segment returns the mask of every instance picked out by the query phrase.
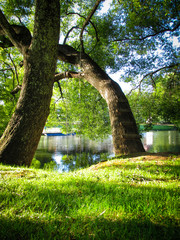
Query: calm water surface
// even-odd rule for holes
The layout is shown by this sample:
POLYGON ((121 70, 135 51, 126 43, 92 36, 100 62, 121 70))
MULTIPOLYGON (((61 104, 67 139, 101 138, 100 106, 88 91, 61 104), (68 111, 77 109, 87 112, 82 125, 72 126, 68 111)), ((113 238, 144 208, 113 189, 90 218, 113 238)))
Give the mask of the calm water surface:
MULTIPOLYGON (((52 161, 56 163, 55 165, 59 172, 65 172, 77 169, 86 167, 113 156, 113 150, 112 139, 111 135, 108 139, 100 141, 93 141, 86 138, 74 135, 76 136, 42 136, 37 149, 35 156, 41 163, 41 167, 48 163, 52 161)), ((142 140, 145 150, 152 153, 161 152, 173 152, 175 153, 180 152, 180 132, 176 131, 150 131, 143 134, 142 140)))

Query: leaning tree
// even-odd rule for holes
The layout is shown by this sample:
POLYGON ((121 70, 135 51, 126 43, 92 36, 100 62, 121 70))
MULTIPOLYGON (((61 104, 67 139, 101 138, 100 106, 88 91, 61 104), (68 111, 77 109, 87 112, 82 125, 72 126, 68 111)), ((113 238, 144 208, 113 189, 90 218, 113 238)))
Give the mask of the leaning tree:
POLYGON ((29 31, 25 28, 21 29, 11 26, 1 11, 0 16, 1 32, 8 36, 8 38, 15 47, 23 54, 24 72, 24 77, 20 96, 14 113, 0 141, 0 162, 21 165, 23 164, 28 166, 30 165, 35 152, 44 126, 49 113, 49 107, 52 94, 53 80, 56 66, 59 36, 59 21, 60 17, 59 12, 59 0, 55 0, 53 1, 36 1, 36 8, 34 24, 33 40, 29 31))
MULTIPOLYGON (((108 106, 113 138, 114 151, 116 155, 121 154, 126 154, 144 151, 135 121, 127 100, 119 85, 108 76, 104 70, 106 66, 116 69, 124 64, 124 66, 129 65, 133 53, 139 67, 140 58, 136 58, 139 51, 142 56, 148 48, 156 48, 160 41, 150 41, 150 45, 143 42, 151 37, 161 35, 162 42, 164 42, 162 34, 166 32, 172 32, 176 31, 179 25, 175 20, 177 13, 173 15, 171 10, 174 6, 169 6, 163 5, 164 8, 159 8, 156 15, 154 15, 151 7, 152 1, 113 1, 112 10, 107 14, 103 15, 96 10, 101 6, 101 0, 84 2, 80 1, 73 1, 73 6, 71 1, 61 1, 59 6, 59 0, 36 0, 33 35, 33 38, 27 27, 9 23, 15 19, 13 18, 8 21, 2 10, 0 13, 0 27, 1 41, 0 46, 4 48, 11 47, 15 47, 20 51, 23 56, 24 76, 20 94, 15 111, 0 141, 0 161, 5 163, 23 165, 30 165, 37 146, 48 115, 51 96, 54 82, 58 81, 63 78, 69 78, 76 77, 85 79, 94 87, 98 90, 101 95, 106 101, 108 106), (58 60, 63 61, 75 66, 76 69, 80 69, 80 72, 70 72, 55 74, 55 67, 58 60), (63 43, 59 44, 59 27, 64 37, 63 43), (161 13, 163 9, 168 10, 165 18, 161 13), (128 44, 131 40, 134 44, 128 44), (163 24, 166 28, 161 29, 163 24), (61 28, 59 22, 61 18, 61 28), (140 45, 136 44, 140 41, 140 45), (154 20, 157 20, 156 25, 154 20)), ((148 69, 150 64, 146 64, 141 60, 142 69, 148 69)), ((175 67, 178 65, 174 62, 171 66, 175 67)), ((25 3, 32 3, 33 1, 25 1, 25 3)), ((23 3, 19 7, 23 8, 23 3)), ((128 70, 132 70, 131 66, 128 70)))

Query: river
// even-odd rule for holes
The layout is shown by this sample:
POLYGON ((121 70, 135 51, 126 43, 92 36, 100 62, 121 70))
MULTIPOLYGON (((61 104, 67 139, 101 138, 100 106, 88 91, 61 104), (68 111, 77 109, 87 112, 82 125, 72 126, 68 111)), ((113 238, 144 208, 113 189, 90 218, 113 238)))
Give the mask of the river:
MULTIPOLYGON (((58 169, 59 172, 66 172, 81 168, 83 168, 91 165, 114 156, 113 153, 112 136, 104 140, 96 141, 90 140, 86 138, 74 135, 75 136, 42 136, 37 149, 35 156, 36 159, 40 161, 42 169, 44 165, 58 169), (54 166, 52 163, 53 160, 54 166)), ((171 152, 176 153, 180 152, 180 131, 150 131, 142 134, 142 142, 146 151, 151 153, 164 152, 171 152)))

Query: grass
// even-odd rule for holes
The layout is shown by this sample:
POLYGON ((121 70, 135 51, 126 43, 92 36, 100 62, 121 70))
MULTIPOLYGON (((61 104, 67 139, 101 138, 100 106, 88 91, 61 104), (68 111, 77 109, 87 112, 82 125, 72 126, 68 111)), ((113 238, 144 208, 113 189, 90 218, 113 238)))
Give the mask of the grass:
POLYGON ((176 156, 170 157, 156 156, 154 155, 111 160, 94 165, 86 169, 73 172, 60 174, 56 172, 24 168, 19 168, 1 165, 0 166, 0 235, 2 240, 24 239, 61 239, 65 240, 72 239, 122 239, 144 240, 165 239, 169 240, 179 239, 180 235, 179 228, 179 215, 178 211, 179 203, 179 191, 178 186, 179 182, 180 162, 180 157, 176 156))

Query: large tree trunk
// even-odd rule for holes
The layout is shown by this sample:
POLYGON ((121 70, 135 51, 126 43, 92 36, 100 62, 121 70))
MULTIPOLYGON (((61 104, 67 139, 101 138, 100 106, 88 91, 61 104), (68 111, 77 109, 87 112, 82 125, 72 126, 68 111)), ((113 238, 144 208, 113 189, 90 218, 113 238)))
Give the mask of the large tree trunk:
POLYGON ((65 45, 60 45, 59 48, 58 55, 61 60, 67 61, 71 63, 76 65, 80 65, 83 70, 83 77, 100 92, 101 96, 106 100, 109 110, 109 113, 112 131, 114 151, 115 155, 128 154, 132 153, 145 152, 143 147, 135 120, 126 97, 122 91, 119 85, 115 82, 87 55, 83 53, 79 53, 75 50, 69 46, 65 45))
POLYGON ((115 155, 128 154, 138 152, 143 152, 144 150, 136 124, 135 120, 126 97, 122 91, 119 85, 110 78, 99 66, 86 55, 81 58, 81 64, 83 68, 84 74, 84 78, 99 91, 101 95, 106 101, 108 106, 112 132, 113 142, 114 151, 115 155))
POLYGON ((34 29, 34 35, 31 46, 25 51, 23 47, 22 51, 24 56, 24 67, 25 71, 21 93, 17 105, 16 109, 0 141, 0 161, 7 164, 24 165, 30 166, 33 157, 36 150, 44 126, 49 113, 49 108, 54 80, 54 76, 57 58, 57 48, 59 36, 59 18, 60 20, 59 11, 59 0, 53 0, 51 1, 47 0, 41 1, 37 0, 36 3, 35 24, 34 29))

